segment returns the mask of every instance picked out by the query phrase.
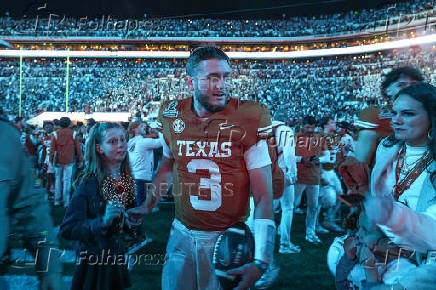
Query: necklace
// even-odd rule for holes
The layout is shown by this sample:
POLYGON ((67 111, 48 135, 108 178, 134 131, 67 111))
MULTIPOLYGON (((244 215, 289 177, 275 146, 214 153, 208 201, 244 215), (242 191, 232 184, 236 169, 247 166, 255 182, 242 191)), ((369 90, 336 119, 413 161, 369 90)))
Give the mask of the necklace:
POLYGON ((410 162, 412 163, 407 163, 406 157, 404 161, 404 165, 401 169, 401 175, 407 175, 408 172, 413 169, 420 160, 421 159, 418 159, 414 161, 410 162))
POLYGON ((118 201, 123 204, 126 209, 130 208, 134 206, 135 199, 134 188, 134 181, 132 177, 123 174, 119 176, 118 180, 114 179, 111 175, 105 178, 102 183, 102 194, 105 201, 118 201))
POLYGON ((394 197, 398 202, 399 197, 403 194, 405 190, 409 189, 413 183, 430 164, 433 160, 433 159, 428 149, 416 162, 412 162, 409 166, 415 165, 411 168, 403 169, 405 164, 405 159, 406 149, 404 146, 400 151, 398 157, 395 172, 396 183, 394 187, 394 197), (401 176, 405 176, 401 180, 400 179, 401 176))

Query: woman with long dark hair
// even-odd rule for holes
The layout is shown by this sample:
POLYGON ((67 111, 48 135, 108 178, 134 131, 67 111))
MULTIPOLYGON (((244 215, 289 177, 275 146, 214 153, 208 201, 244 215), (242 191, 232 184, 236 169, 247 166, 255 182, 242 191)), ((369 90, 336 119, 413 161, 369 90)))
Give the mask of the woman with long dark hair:
POLYGON ((408 289, 412 286, 428 287, 436 285, 436 265, 426 265, 427 253, 436 249, 436 121, 436 87, 426 83, 417 83, 401 90, 394 98, 392 124, 395 133, 383 141, 378 147, 376 155, 376 163, 370 179, 370 195, 365 202, 365 212, 368 222, 366 226, 379 228, 386 238, 375 235, 374 231, 362 239, 369 250, 365 254, 361 253, 361 261, 366 264, 377 265, 377 253, 382 249, 393 250, 398 254, 393 260, 388 255, 383 257, 389 262, 384 269, 367 267, 367 283, 372 284, 381 283, 400 286, 408 289), (398 267, 396 271, 391 270, 398 267))

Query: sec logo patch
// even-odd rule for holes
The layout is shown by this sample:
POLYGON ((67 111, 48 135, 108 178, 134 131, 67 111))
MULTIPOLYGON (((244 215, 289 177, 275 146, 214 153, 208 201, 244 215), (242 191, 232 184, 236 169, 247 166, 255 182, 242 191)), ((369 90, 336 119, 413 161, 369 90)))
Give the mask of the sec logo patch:
POLYGON ((177 119, 173 121, 173 128, 174 132, 178 134, 182 132, 183 132, 184 128, 185 130, 185 125, 184 121, 180 119, 177 119))

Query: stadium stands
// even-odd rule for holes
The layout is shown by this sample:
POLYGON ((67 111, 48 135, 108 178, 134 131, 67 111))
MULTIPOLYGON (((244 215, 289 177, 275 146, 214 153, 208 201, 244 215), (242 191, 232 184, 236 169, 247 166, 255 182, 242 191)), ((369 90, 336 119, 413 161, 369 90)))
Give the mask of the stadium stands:
MULTIPOLYGON (((422 68, 429 80, 435 82, 435 47, 426 47, 396 50, 389 52, 353 56, 312 59, 269 61, 233 61, 234 71, 232 78, 232 96, 245 99, 256 99, 269 105, 273 111, 278 108, 286 109, 292 118, 299 118, 296 114, 300 115, 310 113, 321 116, 325 114, 340 114, 341 118, 352 119, 358 110, 370 100, 382 101, 378 88, 382 74, 392 67, 409 64, 422 68)), ((185 84, 184 60, 90 59, 71 59, 69 78, 69 110, 79 112, 118 111, 147 114, 150 108, 149 102, 184 97, 189 93, 185 84)), ((65 59, 23 59, 22 97, 23 112, 27 118, 44 111, 65 111, 66 68, 65 59)), ((0 99, 0 104, 6 114, 16 115, 18 108, 17 97, 19 93, 19 59, 1 59, 3 69, 0 72, 0 91, 4 98, 0 99)))
POLYGON ((65 15, 49 17, 48 13, 41 9, 39 18, 29 18, 15 19, 8 16, 0 17, 0 35, 4 36, 51 37, 105 37, 139 39, 154 37, 297 37, 334 35, 367 31, 377 27, 386 25, 388 19, 390 24, 409 23, 413 20, 426 19, 432 8, 432 2, 416 0, 404 2, 373 9, 309 17, 293 17, 280 20, 263 19, 237 20, 201 18, 197 19, 175 18, 127 19, 115 19, 110 16, 104 15, 100 18, 91 19, 87 17, 79 18, 64 17, 65 15))

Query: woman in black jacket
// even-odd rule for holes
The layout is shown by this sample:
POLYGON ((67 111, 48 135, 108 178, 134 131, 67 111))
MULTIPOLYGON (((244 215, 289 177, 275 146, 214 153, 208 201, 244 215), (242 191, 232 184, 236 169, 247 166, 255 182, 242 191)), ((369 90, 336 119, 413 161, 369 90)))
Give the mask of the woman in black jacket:
POLYGON ((126 132, 121 126, 115 123, 103 123, 94 125, 91 131, 86 144, 86 153, 85 168, 78 180, 78 186, 73 196, 60 229, 61 235, 66 239, 76 241, 77 245, 76 271, 73 278, 72 289, 123 289, 131 286, 127 268, 127 262, 125 258, 124 234, 131 231, 132 224, 126 217, 125 210, 135 205, 134 182, 130 172, 127 154, 127 147, 126 132))

